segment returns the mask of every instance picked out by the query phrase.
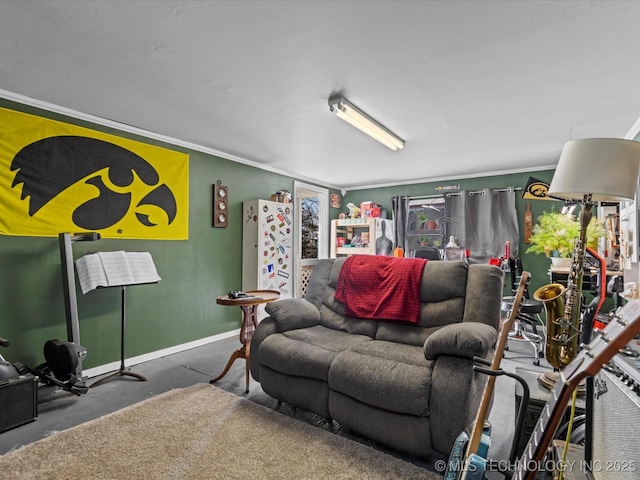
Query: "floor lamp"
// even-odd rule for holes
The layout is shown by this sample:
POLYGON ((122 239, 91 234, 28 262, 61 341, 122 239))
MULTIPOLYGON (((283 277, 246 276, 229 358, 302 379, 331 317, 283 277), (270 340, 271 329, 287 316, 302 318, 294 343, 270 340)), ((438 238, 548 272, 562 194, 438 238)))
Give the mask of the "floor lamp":
POLYGON ((599 201, 617 202, 631 200, 635 197, 638 181, 638 171, 640 163, 640 143, 630 140, 601 138, 571 140, 565 144, 548 191, 550 197, 581 202, 582 209, 579 215, 580 227, 580 235, 575 244, 571 268, 564 295, 564 306, 562 313, 553 325, 549 325, 551 319, 547 318, 547 359, 554 368, 561 370, 577 353, 580 328, 579 322, 582 281, 586 243, 586 230, 592 218, 592 207, 599 201))
MULTIPOLYGON (((566 200, 576 200, 582 202, 582 209, 579 216, 580 228, 580 235, 575 244, 571 268, 564 293, 564 308, 556 322, 551 323, 547 307, 547 335, 546 356, 550 364, 560 371, 578 354, 578 340, 581 335, 580 329, 592 329, 592 324, 580 326, 582 285, 586 244, 586 230, 592 218, 592 209, 595 203, 600 201, 619 202, 634 199, 638 185, 638 171, 640 163, 640 143, 629 140, 602 138, 569 141, 565 145, 548 191, 550 197, 566 200)), ((592 408, 590 404, 594 391, 593 378, 586 380, 587 418, 585 433, 585 458, 592 458, 591 451, 593 428, 589 419, 592 408)), ((548 387, 557 380, 557 375, 542 374, 539 381, 548 387)), ((566 443, 562 458, 565 458, 572 430, 573 420, 568 424, 566 443)), ((575 406, 577 388, 572 399, 575 406)))

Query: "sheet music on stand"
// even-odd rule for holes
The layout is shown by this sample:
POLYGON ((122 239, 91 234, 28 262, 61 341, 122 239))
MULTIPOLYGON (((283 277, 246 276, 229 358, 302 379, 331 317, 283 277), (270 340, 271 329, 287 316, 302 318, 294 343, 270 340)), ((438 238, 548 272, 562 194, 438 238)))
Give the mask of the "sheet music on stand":
POLYGON ((156 283, 161 280, 150 253, 146 252, 135 252, 114 251, 110 252, 98 252, 88 254, 76 260, 76 265, 79 281, 83 294, 100 287, 109 287, 156 283))

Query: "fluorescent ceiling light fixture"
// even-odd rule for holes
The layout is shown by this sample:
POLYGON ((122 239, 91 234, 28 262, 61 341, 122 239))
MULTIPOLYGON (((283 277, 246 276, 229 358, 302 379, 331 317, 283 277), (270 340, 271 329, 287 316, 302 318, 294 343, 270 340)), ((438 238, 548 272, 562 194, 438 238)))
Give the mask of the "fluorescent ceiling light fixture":
POLYGON ((392 132, 342 97, 338 96, 329 98, 329 106, 331 111, 339 117, 389 148, 395 151, 404 147, 404 141, 392 132))

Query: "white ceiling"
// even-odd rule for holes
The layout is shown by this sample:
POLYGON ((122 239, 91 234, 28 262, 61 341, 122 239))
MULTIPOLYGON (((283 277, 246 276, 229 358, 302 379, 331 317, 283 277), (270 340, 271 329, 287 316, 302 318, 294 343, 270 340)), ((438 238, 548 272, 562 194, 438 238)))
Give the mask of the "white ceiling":
POLYGON ((375 185, 447 179, 508 171, 534 170, 554 166, 566 140, 589 137, 624 137, 640 116, 640 2, 592 1, 184 1, 5 1, 0 2, 0 86, 2 96, 22 96, 165 135, 294 176, 346 189, 375 185), (327 104, 328 97, 338 92, 407 141, 404 151, 393 152, 332 115, 327 104))

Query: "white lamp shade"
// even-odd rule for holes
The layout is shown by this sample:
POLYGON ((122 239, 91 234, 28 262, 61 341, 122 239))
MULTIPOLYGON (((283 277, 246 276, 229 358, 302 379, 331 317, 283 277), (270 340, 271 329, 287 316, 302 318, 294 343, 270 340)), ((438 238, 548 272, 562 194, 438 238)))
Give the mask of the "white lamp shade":
POLYGON ((592 201, 620 201, 633 200, 638 183, 638 171, 640 163, 640 142, 628 140, 609 138, 592 138, 575 140, 567 142, 563 149, 548 192, 549 196, 567 199, 582 199, 585 194, 592 194, 592 201))

